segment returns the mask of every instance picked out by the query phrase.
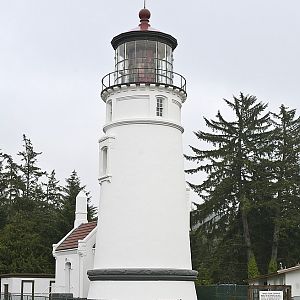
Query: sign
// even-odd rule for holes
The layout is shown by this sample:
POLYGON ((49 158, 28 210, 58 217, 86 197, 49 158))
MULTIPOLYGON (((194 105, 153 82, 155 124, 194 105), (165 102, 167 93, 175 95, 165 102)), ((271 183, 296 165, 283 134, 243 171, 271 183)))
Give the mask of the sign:
POLYGON ((259 300, 283 300, 283 291, 259 291, 259 300))

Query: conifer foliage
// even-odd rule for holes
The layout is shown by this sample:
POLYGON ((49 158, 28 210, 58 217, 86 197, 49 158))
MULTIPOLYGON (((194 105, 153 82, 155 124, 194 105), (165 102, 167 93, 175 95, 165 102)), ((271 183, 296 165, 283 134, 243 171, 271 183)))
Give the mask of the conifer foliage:
POLYGON ((199 131, 194 133, 201 142, 211 146, 201 149, 191 146, 193 154, 185 156, 187 160, 194 162, 196 166, 186 171, 189 175, 201 172, 206 173, 206 178, 202 183, 196 184, 189 183, 192 188, 201 198, 204 203, 196 205, 196 210, 192 212, 192 224, 195 229, 192 233, 192 241, 193 263, 196 268, 206 268, 206 273, 210 273, 212 282, 241 283, 243 279, 256 277, 260 273, 265 273, 269 264, 269 270, 277 267, 278 261, 278 248, 280 248, 280 234, 300 222, 297 216, 287 223, 287 219, 293 211, 299 211, 299 119, 295 119, 295 110, 288 111, 283 105, 278 115, 267 112, 267 105, 259 102, 255 96, 245 95, 241 93, 239 97, 233 97, 232 101, 224 99, 233 114, 232 120, 228 120, 218 111, 216 118, 211 120, 204 118, 208 131, 199 131), (234 265, 235 270, 231 275, 226 277, 221 262, 234 265), (210 251, 204 251, 208 246, 210 251), (276 118, 276 122, 271 118, 276 118))
MULTIPOLYGON (((74 170, 70 177, 66 179, 66 186, 61 186, 56 178, 54 170, 49 174, 41 169, 38 164, 38 159, 41 153, 35 151, 30 139, 23 135, 23 149, 18 153, 19 161, 15 162, 11 156, 0 152, 0 273, 54 273, 54 260, 52 256, 52 244, 56 243, 73 227, 75 210, 75 200, 78 193, 85 188, 81 183, 77 174, 74 170)), ((96 211, 89 201, 88 205, 89 219, 94 219, 96 211)))
POLYGON ((277 266, 278 252, 280 236, 286 234, 286 230, 297 229, 300 223, 300 192, 299 194, 300 183, 300 117, 296 118, 296 113, 295 109, 290 110, 282 104, 278 114, 272 113, 273 118, 272 122, 275 128, 272 137, 272 143, 273 147, 272 156, 272 198, 269 206, 272 210, 272 222, 273 226, 272 247, 271 256, 269 264, 269 273, 274 272, 277 266))

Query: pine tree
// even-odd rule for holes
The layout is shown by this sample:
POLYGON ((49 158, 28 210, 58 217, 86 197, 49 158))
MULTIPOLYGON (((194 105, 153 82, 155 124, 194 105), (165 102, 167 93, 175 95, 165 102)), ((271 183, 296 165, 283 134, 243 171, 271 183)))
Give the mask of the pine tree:
POLYGON ((280 235, 284 227, 293 227, 297 228, 299 220, 296 220, 292 217, 300 214, 299 188, 300 184, 300 168, 299 164, 300 154, 300 117, 296 118, 296 110, 294 109, 290 110, 282 104, 278 114, 272 113, 275 129, 272 136, 271 136, 273 144, 272 171, 272 185, 273 197, 270 202, 270 208, 273 212, 273 226, 274 226, 272 242, 272 250, 269 265, 269 272, 275 272, 277 269, 278 247, 280 239, 280 235), (287 220, 289 221, 287 225, 287 220))
POLYGON ((19 169, 18 165, 14 162, 12 157, 10 155, 2 153, 1 156, 1 160, 0 183, 0 199, 1 201, 0 205, 2 208, 3 214, 2 214, 5 221, 3 224, 6 222, 9 222, 10 219, 14 217, 15 210, 14 208, 16 204, 20 199, 22 190, 24 185, 19 174, 19 169))
POLYGON ((52 204, 55 208, 61 208, 62 204, 62 189, 63 189, 59 184, 59 180, 56 179, 55 169, 47 176, 48 177, 48 181, 46 185, 46 201, 48 204, 52 204))
POLYGON ((46 173, 40 169, 37 165, 37 158, 42 152, 35 152, 32 144, 30 140, 23 134, 23 143, 24 150, 19 152, 18 154, 21 158, 21 164, 18 166, 23 184, 22 193, 21 197, 22 197, 21 201, 18 205, 24 210, 22 211, 33 212, 44 198, 45 197, 42 183, 40 182, 42 178, 46 173))
MULTIPOLYGON (((23 150, 17 154, 21 159, 20 164, 15 163, 11 156, 0 152, 0 273, 23 272, 31 272, 35 273, 46 272, 52 273, 54 270, 54 259, 52 256, 52 244, 57 243, 67 232, 73 228, 75 209, 75 203, 77 194, 84 189, 75 170, 68 179, 65 187, 61 186, 55 176, 54 170, 45 178, 47 173, 38 166, 38 158, 41 153, 35 151, 30 139, 23 135, 23 150)), ((88 200, 88 215, 90 219, 95 217, 95 209, 88 200)))
MULTIPOLYGON (((66 185, 67 186, 63 187, 62 206, 60 212, 60 225, 62 236, 64 235, 72 229, 74 225, 74 220, 76 205, 76 198, 80 191, 85 190, 85 186, 82 185, 79 177, 78 176, 76 171, 74 170, 71 174, 69 178, 66 179, 66 185)), ((96 213, 96 209, 90 202, 89 192, 85 192, 87 196, 88 200, 88 220, 94 220, 96 213)))
POLYGON ((6 198, 6 192, 7 186, 4 174, 4 163, 5 159, 4 158, 4 154, 0 152, 0 230, 5 226, 7 217, 6 208, 7 199, 6 198))
MULTIPOLYGON (((234 222, 226 226, 228 230, 221 230, 216 224, 216 220, 207 218, 198 228, 194 227, 191 233, 191 244, 193 268, 198 271, 198 279, 195 284, 205 284, 206 280, 209 279, 211 283, 227 283, 244 284, 243 279, 247 278, 247 260, 245 250, 241 220, 240 215, 238 215, 234 222), (216 226, 212 226, 213 223, 216 226)), ((193 211, 192 214, 197 211, 193 211)))
POLYGON ((37 222, 37 219, 29 218, 21 212, 17 212, 13 220, 5 226, 1 233, 0 246, 0 259, 3 263, 0 270, 1 273, 42 273, 53 272, 54 266, 54 261, 51 252, 51 245, 45 243, 45 237, 41 236, 39 229, 44 224, 37 222))
POLYGON ((233 96, 233 101, 224 100, 234 113, 236 118, 232 121, 226 121, 219 111, 215 120, 210 120, 205 117, 206 126, 212 130, 209 132, 199 131, 194 133, 198 139, 212 145, 213 149, 203 150, 190 146, 194 154, 190 156, 186 155, 186 159, 197 163, 197 167, 186 171, 187 173, 193 174, 203 170, 207 175, 207 179, 200 184, 189 184, 192 188, 204 201, 200 214, 202 219, 210 215, 217 216, 212 224, 220 230, 228 230, 228 226, 234 222, 239 214, 240 215, 243 230, 243 234, 247 257, 248 267, 248 278, 258 274, 257 264, 252 244, 248 220, 248 215, 255 201, 253 191, 256 187, 253 181, 254 176, 261 178, 264 176, 258 176, 258 172, 263 172, 262 166, 269 150, 268 140, 269 132, 269 113, 264 113, 267 105, 257 101, 256 97, 252 96, 245 96, 241 93, 239 98, 233 96))

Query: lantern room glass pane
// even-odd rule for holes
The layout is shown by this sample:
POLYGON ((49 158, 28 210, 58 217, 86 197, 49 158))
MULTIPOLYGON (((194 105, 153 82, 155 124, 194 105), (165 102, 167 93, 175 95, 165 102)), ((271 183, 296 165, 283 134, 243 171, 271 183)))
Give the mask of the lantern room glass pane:
POLYGON ((167 45, 166 48, 166 64, 167 80, 166 84, 172 84, 173 80, 173 53, 171 47, 167 45))
POLYGON ((121 44, 116 50, 115 63, 115 82, 119 84, 120 83, 122 83, 122 76, 124 75, 125 65, 125 44, 121 44))
POLYGON ((168 63, 169 62, 171 65, 172 63, 173 57, 173 53, 171 47, 167 45, 166 48, 166 57, 167 55, 166 59, 168 63))
POLYGON ((136 80, 135 74, 136 56, 136 42, 134 41, 132 41, 125 44, 125 71, 124 76, 125 83, 130 82, 135 82, 136 80))

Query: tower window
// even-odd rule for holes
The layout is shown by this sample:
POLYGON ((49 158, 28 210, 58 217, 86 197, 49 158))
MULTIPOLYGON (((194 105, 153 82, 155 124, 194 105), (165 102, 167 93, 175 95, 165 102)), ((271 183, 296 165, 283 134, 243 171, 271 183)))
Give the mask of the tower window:
POLYGON ((108 122, 111 122, 112 120, 112 101, 108 101, 107 104, 107 118, 108 122))
POLYGON ((108 149, 107 147, 103 147, 102 150, 102 174, 106 174, 107 173, 108 161, 108 149))
POLYGON ((158 97, 157 99, 156 110, 156 116, 158 116, 162 117, 164 112, 164 99, 162 97, 158 97))
POLYGON ((106 135, 100 139, 99 140, 99 178, 98 178, 100 185, 104 182, 110 182, 112 176, 111 173, 111 156, 113 153, 113 151, 111 151, 113 143, 113 142, 115 138, 114 136, 106 135))

